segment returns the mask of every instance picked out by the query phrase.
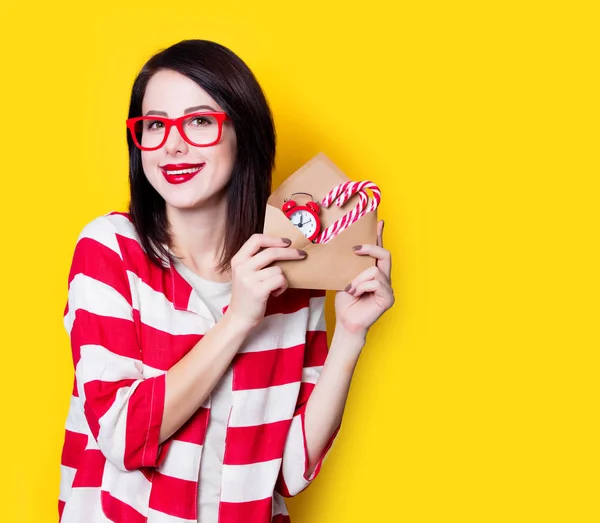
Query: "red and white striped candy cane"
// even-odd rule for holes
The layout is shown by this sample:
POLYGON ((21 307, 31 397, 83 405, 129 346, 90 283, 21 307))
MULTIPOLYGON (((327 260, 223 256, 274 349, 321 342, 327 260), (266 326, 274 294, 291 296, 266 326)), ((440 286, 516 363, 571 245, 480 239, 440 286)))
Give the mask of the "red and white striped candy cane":
POLYGON ((350 186, 345 190, 350 193, 346 198, 346 194, 342 195, 339 199, 345 198, 344 199, 345 202, 353 194, 357 192, 364 192, 365 189, 370 189, 373 194, 373 199, 371 200, 369 205, 361 214, 356 220, 368 213, 373 211, 377 208, 380 203, 381 199, 381 192, 378 186, 372 182, 368 181, 363 181, 361 182, 354 182, 356 186, 350 186))
POLYGON ((381 193, 379 189, 376 185, 369 181, 361 182, 355 182, 349 181, 337 186, 328 193, 322 200, 321 205, 327 209, 335 199, 337 205, 341 207, 355 194, 359 194, 359 201, 357 206, 350 212, 321 232, 314 242, 322 244, 326 243, 339 233, 347 228, 367 213, 376 209, 381 199, 381 193), (371 189, 374 197, 368 205, 369 199, 365 189, 371 189))
MULTIPOLYGON (((323 207, 328 208, 334 200, 347 191, 349 187, 350 187, 357 182, 348 181, 338 185, 335 187, 322 199, 321 204, 323 207)), ((338 198, 337 206, 341 206, 338 198)))
MULTIPOLYGON (((357 206, 348 213, 321 232, 319 236, 315 239, 315 243, 325 243, 331 239, 342 230, 346 228, 358 218, 356 217, 366 209, 368 201, 368 196, 365 191, 361 191, 358 193, 359 199, 357 206)), ((354 194, 351 193, 345 193, 340 196, 338 205, 341 206, 354 194)))

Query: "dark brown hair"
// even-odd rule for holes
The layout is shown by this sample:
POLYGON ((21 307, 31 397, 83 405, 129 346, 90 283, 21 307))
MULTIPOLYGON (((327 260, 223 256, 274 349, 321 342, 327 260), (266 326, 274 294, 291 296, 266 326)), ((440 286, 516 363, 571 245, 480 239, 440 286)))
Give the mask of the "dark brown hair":
MULTIPOLYGON (((134 82, 130 99, 129 118, 142 115, 142 102, 148 82, 157 71, 164 69, 174 70, 194 81, 212 97, 226 112, 234 126, 237 142, 237 152, 231 178, 227 188, 227 217, 224 246, 217 270, 222 272, 229 267, 231 259, 247 239, 253 234, 262 230, 267 200, 271 190, 271 178, 274 165, 276 140, 272 115, 263 91, 248 66, 234 53, 222 45, 207 40, 184 40, 156 54, 143 66, 134 82)), ((130 198, 129 211, 143 246, 151 260, 160 267, 164 267, 162 260, 171 258, 165 247, 171 245, 164 200, 148 181, 143 171, 140 152, 128 133, 130 198)))

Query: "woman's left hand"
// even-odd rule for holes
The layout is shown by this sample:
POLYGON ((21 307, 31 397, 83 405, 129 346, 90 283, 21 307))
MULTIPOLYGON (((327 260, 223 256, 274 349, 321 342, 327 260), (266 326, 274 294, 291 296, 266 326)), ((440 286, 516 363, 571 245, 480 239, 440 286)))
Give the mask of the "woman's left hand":
POLYGON ((377 245, 362 245, 354 249, 357 255, 367 255, 376 259, 376 265, 362 272, 351 282, 345 290, 337 293, 335 299, 336 322, 348 332, 365 336, 371 325, 391 307, 395 301, 390 279, 391 271, 391 255, 389 251, 383 248, 383 221, 378 221, 377 245))

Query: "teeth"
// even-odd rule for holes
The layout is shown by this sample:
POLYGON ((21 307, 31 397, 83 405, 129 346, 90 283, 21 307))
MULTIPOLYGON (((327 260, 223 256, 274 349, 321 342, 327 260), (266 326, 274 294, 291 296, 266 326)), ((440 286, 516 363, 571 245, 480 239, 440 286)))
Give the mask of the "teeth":
POLYGON ((198 171, 200 167, 193 167, 195 168, 191 168, 179 170, 164 170, 170 175, 174 175, 187 174, 192 173, 198 171))

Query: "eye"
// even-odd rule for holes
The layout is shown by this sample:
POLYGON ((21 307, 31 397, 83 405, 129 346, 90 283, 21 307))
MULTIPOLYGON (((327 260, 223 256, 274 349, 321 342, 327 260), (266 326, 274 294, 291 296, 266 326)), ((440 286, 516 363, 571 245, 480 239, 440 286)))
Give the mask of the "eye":
POLYGON ((146 123, 145 128, 147 130, 158 130, 163 128, 164 127, 164 123, 162 121, 158 120, 146 120, 145 123, 146 123))
POLYGON ((204 127, 209 126, 212 122, 212 121, 209 117, 203 116, 196 116, 190 120, 190 124, 197 127, 204 127))

